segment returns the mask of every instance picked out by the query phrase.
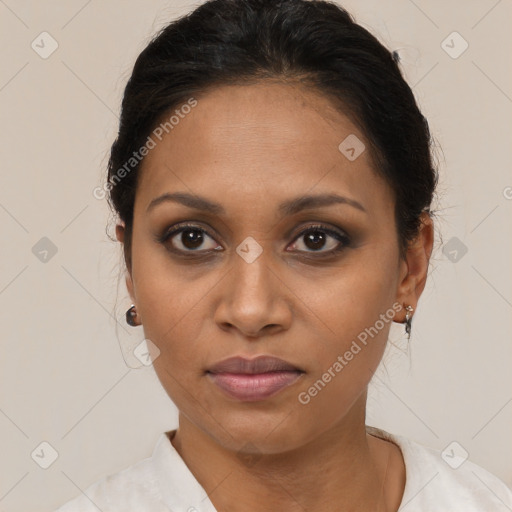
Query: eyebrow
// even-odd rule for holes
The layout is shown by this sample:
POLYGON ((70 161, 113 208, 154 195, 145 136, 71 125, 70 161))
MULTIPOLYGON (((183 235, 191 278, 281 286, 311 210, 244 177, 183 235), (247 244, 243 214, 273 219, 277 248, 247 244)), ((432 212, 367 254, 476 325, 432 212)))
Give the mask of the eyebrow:
MULTIPOLYGON (((324 193, 326 194, 310 195, 301 196, 284 202, 279 205, 278 210, 283 216, 288 215, 292 215, 303 210, 312 209, 329 206, 336 204, 346 204, 366 213, 366 209, 358 201, 332 193, 324 193)), ((226 212, 222 205, 199 196, 183 192, 177 192, 175 193, 166 193, 152 200, 148 206, 146 211, 148 212, 160 204, 166 202, 173 202, 181 204, 190 208, 217 215, 225 214, 226 212)))

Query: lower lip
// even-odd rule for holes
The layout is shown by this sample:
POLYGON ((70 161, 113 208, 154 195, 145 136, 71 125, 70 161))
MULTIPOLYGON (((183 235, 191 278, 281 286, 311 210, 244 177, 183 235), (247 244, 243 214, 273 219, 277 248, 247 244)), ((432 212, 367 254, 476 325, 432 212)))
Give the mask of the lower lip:
POLYGON ((296 371, 279 371, 257 374, 208 373, 209 376, 218 387, 231 397, 239 400, 248 401, 257 401, 265 399, 276 394, 296 381, 302 374, 302 372, 296 371))

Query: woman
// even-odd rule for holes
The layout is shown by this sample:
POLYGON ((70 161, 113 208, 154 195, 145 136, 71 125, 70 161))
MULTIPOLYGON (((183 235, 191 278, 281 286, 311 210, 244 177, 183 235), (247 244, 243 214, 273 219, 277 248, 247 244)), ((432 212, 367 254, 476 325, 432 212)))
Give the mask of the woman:
POLYGON ((129 325, 142 325, 157 376, 179 411, 179 428, 162 434, 151 457, 94 484, 58 511, 301 511, 495 511, 512 507, 512 494, 500 480, 467 460, 455 471, 437 452, 402 437, 365 425, 367 387, 383 355, 392 321, 404 324, 407 335, 425 285, 434 233, 431 205, 438 177, 432 163, 428 125, 400 71, 395 57, 335 3, 300 0, 211 0, 164 28, 139 56, 124 94, 118 138, 112 146, 107 187, 112 205, 120 220, 115 232, 124 249, 127 287, 134 304, 126 314, 129 325))

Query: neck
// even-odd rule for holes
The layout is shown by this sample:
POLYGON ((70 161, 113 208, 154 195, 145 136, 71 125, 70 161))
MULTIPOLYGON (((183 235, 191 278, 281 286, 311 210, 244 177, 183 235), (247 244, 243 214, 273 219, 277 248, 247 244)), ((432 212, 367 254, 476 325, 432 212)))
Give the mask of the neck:
POLYGON ((382 449, 382 443, 366 433, 363 408, 362 421, 343 421, 300 448, 277 454, 257 454, 243 456, 224 447, 180 414, 180 424, 172 441, 173 445, 203 488, 218 511, 243 512, 266 512, 270 510, 339 512, 358 511, 386 512, 387 508, 383 485, 386 479, 389 450, 382 449))

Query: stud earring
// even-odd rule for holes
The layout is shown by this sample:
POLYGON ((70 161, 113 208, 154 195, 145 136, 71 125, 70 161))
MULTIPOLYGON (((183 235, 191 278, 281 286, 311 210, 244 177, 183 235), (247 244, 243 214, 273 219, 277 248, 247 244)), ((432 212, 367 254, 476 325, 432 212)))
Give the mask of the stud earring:
POLYGON ((412 313, 414 310, 413 306, 407 305, 405 308, 406 312, 405 321, 405 331, 408 336, 408 341, 410 338, 411 329, 412 317, 412 313))
POLYGON ((135 305, 132 305, 126 312, 126 320, 127 324, 133 327, 136 326, 141 325, 136 321, 137 315, 135 305))

